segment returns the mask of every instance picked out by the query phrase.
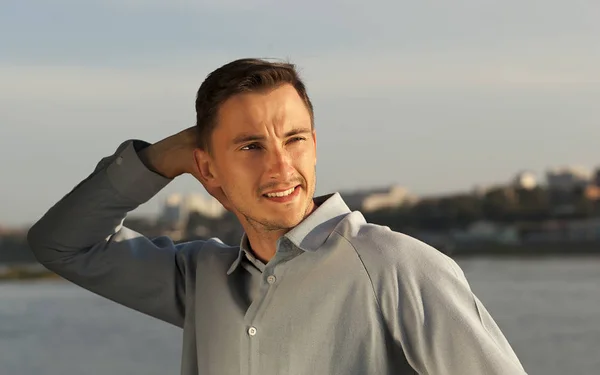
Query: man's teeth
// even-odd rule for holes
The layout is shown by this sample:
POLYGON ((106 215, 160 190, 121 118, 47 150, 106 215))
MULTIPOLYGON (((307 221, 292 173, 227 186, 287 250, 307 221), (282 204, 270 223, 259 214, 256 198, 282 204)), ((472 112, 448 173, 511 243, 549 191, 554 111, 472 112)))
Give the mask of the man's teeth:
POLYGON ((265 194, 269 197, 282 197, 290 195, 295 189, 295 187, 288 190, 281 192, 271 193, 265 194))

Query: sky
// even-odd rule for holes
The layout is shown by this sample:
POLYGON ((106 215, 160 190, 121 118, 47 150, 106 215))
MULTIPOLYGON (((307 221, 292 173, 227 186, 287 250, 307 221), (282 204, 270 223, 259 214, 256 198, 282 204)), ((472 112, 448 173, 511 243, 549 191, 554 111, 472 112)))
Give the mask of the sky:
MULTIPOLYGON (((194 124, 195 92, 208 73, 231 60, 243 57, 281 58, 297 64, 314 104, 318 145, 317 194, 400 184, 419 196, 469 190, 474 186, 508 182, 519 170, 532 170, 543 180, 547 168, 575 165, 593 169, 600 165, 600 1, 574 1, 456 0, 451 2, 382 0, 362 1, 328 1, 306 0, 301 2, 222 0, 197 1, 139 0, 1 0, 0 9, 0 226, 30 225, 92 171, 100 158, 113 153, 122 141, 139 138, 153 143, 194 124)), ((168 193, 203 192, 202 186, 188 175, 178 178, 135 212, 152 215, 168 193)))

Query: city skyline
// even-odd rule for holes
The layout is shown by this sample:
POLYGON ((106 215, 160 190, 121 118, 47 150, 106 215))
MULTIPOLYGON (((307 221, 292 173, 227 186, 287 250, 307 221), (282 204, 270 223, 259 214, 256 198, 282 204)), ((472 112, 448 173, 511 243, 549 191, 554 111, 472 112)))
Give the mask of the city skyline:
MULTIPOLYGON (((570 166, 562 165, 548 168, 542 176, 528 169, 522 169, 514 173, 511 177, 501 181, 496 181, 486 184, 474 184, 461 190, 449 191, 441 191, 434 193, 418 195, 405 186, 391 184, 350 189, 337 189, 326 192, 317 190, 315 196, 337 191, 343 195, 366 194, 371 196, 382 195, 388 196, 393 190, 398 189, 402 191, 407 201, 415 203, 422 199, 450 197, 455 195, 470 194, 479 195, 485 190, 510 186, 518 186, 527 190, 535 187, 561 189, 571 189, 575 186, 582 186, 581 183, 600 186, 600 165, 596 168, 588 168, 580 166, 570 166), (549 178, 549 173, 553 173, 552 182, 549 178)), ((208 204, 209 216, 219 216, 219 212, 224 212, 223 207, 215 207, 216 200, 207 193, 198 182, 199 189, 195 190, 178 191, 173 189, 166 189, 136 210, 131 212, 131 216, 136 218, 157 219, 172 207, 177 207, 185 200, 191 200, 188 204, 202 206, 202 210, 207 208, 203 206, 208 204)), ((34 221, 13 224, 0 222, 0 230, 24 230, 34 221)), ((377 209, 374 205, 370 210, 377 209)), ((190 176, 183 176, 182 178, 190 178, 190 176)), ((173 182, 170 186, 177 183, 173 182)))
MULTIPOLYGON (((11 0, 0 5, 0 49, 5 52, 0 58, 0 175, 0 225, 25 225, 34 221, 92 171, 98 161, 127 139, 136 138, 155 142, 194 123, 193 101, 197 88, 208 72, 233 59, 246 56, 286 58, 298 65, 315 106, 318 151, 317 194, 401 184, 418 196, 470 190, 475 185, 504 183, 524 168, 542 177, 548 168, 578 164, 593 171, 600 162, 596 146, 600 133, 600 46, 598 42, 600 5, 590 1, 574 1, 567 4, 538 4, 510 1, 494 4, 462 0, 448 4, 377 1, 368 4, 354 1, 323 4, 313 1, 288 6, 265 0, 249 3, 232 0, 223 2, 97 1, 80 2, 64 0, 51 3, 35 0, 26 4, 11 0)), ((202 191, 202 187, 188 175, 173 182, 138 212, 155 212, 166 194, 202 191)))

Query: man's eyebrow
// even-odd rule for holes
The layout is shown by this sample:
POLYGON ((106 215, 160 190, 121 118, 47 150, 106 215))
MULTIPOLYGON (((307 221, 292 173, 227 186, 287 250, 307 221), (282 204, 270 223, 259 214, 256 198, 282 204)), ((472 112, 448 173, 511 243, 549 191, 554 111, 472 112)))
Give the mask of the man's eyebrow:
MULTIPOLYGON (((231 143, 235 145, 244 143, 249 142, 261 141, 265 140, 265 137, 261 135, 255 134, 243 133, 234 138, 233 142, 231 143)), ((295 128, 285 133, 284 137, 290 137, 295 135, 302 134, 312 133, 312 129, 303 127, 301 128, 295 128)))
POLYGON ((239 144, 254 141, 260 141, 265 139, 265 137, 261 135, 257 135, 244 133, 237 136, 231 143, 235 145, 239 144))
POLYGON ((308 128, 300 127, 302 128, 295 128, 287 132, 285 135, 286 138, 289 137, 300 134, 303 134, 312 133, 312 129, 308 128))

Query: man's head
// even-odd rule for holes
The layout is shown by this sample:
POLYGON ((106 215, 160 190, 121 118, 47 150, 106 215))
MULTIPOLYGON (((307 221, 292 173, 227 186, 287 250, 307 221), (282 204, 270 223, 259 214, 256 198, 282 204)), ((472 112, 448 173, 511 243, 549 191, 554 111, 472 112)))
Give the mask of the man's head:
POLYGON ((196 111, 196 123, 200 132, 201 148, 209 152, 213 151, 211 140, 212 132, 217 125, 219 109, 224 102, 231 97, 238 94, 265 91, 275 88, 284 84, 288 84, 293 86, 304 103, 311 118, 311 126, 314 126, 314 118, 313 107, 306 90, 305 86, 293 64, 267 61, 259 59, 246 58, 233 61, 217 69, 208 75, 199 88, 195 105, 196 111))
POLYGON ((313 208, 312 198, 315 190, 316 142, 313 109, 304 85, 293 65, 254 59, 244 59, 231 62, 212 72, 201 85, 196 102, 197 120, 200 136, 200 148, 195 155, 203 181, 208 190, 222 189, 232 210, 243 224, 248 224, 259 230, 278 230, 289 229, 297 225, 313 208))

